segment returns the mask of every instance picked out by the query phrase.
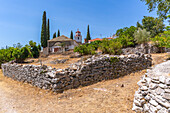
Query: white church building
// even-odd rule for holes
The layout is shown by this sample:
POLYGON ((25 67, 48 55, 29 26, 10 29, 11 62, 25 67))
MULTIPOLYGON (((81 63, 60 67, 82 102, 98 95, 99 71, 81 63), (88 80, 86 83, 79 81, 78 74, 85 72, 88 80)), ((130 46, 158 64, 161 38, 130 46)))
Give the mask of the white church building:
POLYGON ((74 35, 74 40, 67 37, 63 35, 52 39, 50 40, 48 40, 47 45, 48 45, 47 50, 47 52, 44 48, 43 52, 48 53, 46 54, 53 53, 57 53, 65 51, 72 50, 77 46, 81 44, 82 44, 82 36, 80 31, 78 30, 77 29, 75 36, 74 35))

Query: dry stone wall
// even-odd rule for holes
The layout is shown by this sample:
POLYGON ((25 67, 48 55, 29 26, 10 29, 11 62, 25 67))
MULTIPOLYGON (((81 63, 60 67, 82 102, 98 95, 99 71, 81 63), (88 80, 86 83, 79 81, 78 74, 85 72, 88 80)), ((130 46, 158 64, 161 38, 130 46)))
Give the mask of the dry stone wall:
POLYGON ((65 90, 79 87, 80 86, 84 86, 92 84, 100 81, 105 80, 111 79, 126 75, 130 73, 145 69, 151 66, 152 62, 151 56, 138 53, 139 54, 135 54, 126 56, 112 56, 108 55, 94 56, 91 58, 86 59, 88 60, 77 62, 79 63, 72 64, 69 68, 63 69, 57 69, 46 66, 25 65, 21 65, 14 63, 8 63, 2 64, 2 68, 4 76, 6 76, 18 81, 26 82, 43 89, 49 89, 56 92, 62 92, 65 90))
POLYGON ((143 77, 137 84, 139 85, 139 88, 137 92, 136 90, 134 101, 132 110, 133 110, 140 113, 140 112, 149 113, 170 113, 170 61, 168 61, 161 64, 157 65, 152 69, 151 70, 147 70, 147 72, 143 77))

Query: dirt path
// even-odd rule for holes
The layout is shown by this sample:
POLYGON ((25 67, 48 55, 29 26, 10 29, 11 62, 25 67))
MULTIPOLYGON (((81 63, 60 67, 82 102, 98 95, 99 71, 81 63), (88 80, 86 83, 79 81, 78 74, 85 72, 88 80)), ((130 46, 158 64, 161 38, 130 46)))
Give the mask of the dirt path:
MULTIPOLYGON (((68 90, 61 94, 55 94, 51 92, 37 88, 25 83, 21 83, 13 80, 9 78, 3 76, 1 70, 0 71, 0 113, 133 113, 132 109, 131 111, 133 100, 134 94, 138 87, 136 84, 140 79, 140 78, 146 71, 144 70, 140 72, 134 73, 131 74, 117 79, 106 81, 101 82, 93 85, 76 89, 68 90)), ((154 59, 160 56, 159 61, 164 59, 164 57, 162 56, 157 55, 154 59)), ((153 61, 156 65, 157 61, 157 60, 153 61)))

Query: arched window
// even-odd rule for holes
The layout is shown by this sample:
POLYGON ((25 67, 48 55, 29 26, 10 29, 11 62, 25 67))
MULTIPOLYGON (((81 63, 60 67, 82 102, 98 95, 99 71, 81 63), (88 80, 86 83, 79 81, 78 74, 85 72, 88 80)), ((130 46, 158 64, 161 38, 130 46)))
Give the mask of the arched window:
POLYGON ((79 41, 79 36, 78 39, 79 41))

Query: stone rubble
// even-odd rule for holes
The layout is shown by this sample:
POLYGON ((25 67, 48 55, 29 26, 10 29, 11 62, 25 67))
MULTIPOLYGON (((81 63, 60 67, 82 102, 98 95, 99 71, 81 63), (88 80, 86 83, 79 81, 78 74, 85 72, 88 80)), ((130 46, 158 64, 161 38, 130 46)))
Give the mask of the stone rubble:
POLYGON ((161 64, 156 65, 156 66, 149 70, 147 70, 147 72, 143 77, 143 78, 137 83, 139 86, 138 92, 137 90, 134 97, 134 101, 132 110, 136 111, 138 113, 144 112, 145 113, 170 113, 170 61, 168 61, 161 64))
MULTIPOLYGON (((99 56, 92 56, 92 58, 88 58, 87 60, 78 62, 65 69, 57 69, 46 66, 25 65, 21 65, 14 63, 8 63, 2 64, 2 68, 4 76, 6 76, 18 81, 26 82, 40 88, 45 89, 51 90, 59 93, 64 91, 65 90, 79 87, 80 86, 85 86, 96 83, 103 80, 113 79, 122 76, 150 67, 152 64, 152 59, 150 55, 146 55, 139 53, 138 54, 134 54, 126 56, 101 55, 99 56)), ((142 89, 142 90, 146 91, 147 89, 145 85, 142 89)), ((167 98, 168 95, 163 96, 167 98)))

